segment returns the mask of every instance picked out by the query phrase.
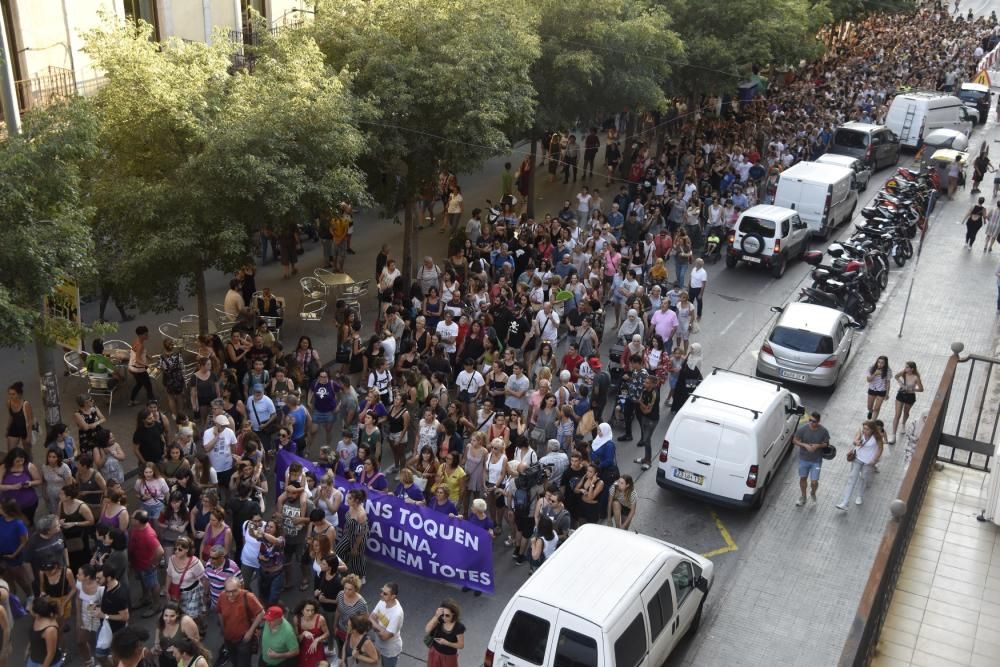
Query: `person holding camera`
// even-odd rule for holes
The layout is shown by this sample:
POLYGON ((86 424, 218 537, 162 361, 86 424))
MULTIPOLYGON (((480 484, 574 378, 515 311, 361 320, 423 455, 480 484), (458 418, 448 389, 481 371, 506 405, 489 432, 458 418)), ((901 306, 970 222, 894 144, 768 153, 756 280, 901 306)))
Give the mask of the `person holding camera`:
POLYGON ((466 630, 465 626, 460 622, 460 608, 455 600, 448 598, 443 601, 425 627, 426 634, 425 638, 428 648, 427 667, 459 667, 458 652, 464 648, 465 644, 464 637, 466 630))

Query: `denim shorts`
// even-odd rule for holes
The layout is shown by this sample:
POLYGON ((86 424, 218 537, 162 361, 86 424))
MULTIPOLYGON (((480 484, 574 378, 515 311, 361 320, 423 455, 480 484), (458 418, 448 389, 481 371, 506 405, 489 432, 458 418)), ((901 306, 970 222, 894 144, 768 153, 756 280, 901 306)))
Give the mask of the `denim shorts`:
POLYGON ((821 462, 812 462, 800 460, 799 463, 799 477, 804 478, 809 477, 812 481, 816 481, 820 478, 821 462))
POLYGON ((140 581, 143 588, 148 589, 156 587, 159 583, 157 574, 157 570, 155 567, 148 570, 137 570, 136 573, 140 581))
POLYGON ((315 411, 312 416, 313 422, 318 424, 323 423, 335 423, 336 419, 336 412, 327 412, 315 411))

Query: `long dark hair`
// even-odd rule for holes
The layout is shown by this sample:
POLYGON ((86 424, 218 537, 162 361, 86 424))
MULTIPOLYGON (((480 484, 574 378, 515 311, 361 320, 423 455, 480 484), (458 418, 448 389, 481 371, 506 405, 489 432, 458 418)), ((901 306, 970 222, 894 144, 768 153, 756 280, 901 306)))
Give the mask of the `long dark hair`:
POLYGON ((889 362, 887 356, 881 354, 875 361, 870 368, 869 371, 870 374, 874 374, 877 369, 877 365, 879 360, 884 360, 884 365, 881 371, 881 375, 883 379, 888 377, 889 369, 889 362))

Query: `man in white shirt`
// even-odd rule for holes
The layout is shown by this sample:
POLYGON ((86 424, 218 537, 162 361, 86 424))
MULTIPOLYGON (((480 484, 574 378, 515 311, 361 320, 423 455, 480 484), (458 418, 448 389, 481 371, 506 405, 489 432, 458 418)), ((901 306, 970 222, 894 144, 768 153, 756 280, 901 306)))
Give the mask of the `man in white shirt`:
POLYGON ((381 667, 396 667, 398 658, 402 651, 401 629, 404 619, 403 609, 397 599, 398 591, 398 585, 394 582, 387 582, 383 586, 380 594, 381 598, 372 611, 370 615, 376 648, 381 658, 381 667))
POLYGON ((443 315, 444 319, 437 323, 435 333, 438 334, 447 354, 453 357, 456 351, 456 343, 459 329, 453 318, 453 313, 448 309, 444 309, 443 315))
POLYGON ((708 277, 707 272, 704 267, 704 260, 700 258, 695 261, 694 269, 690 273, 690 284, 689 295, 692 301, 696 303, 697 307, 697 316, 700 321, 702 316, 703 302, 703 296, 708 277))
POLYGON ((534 319, 534 332, 540 341, 550 341, 554 344, 557 340, 559 323, 560 323, 558 314, 553 311, 551 302, 545 301, 542 308, 537 314, 534 319))
POLYGON ((387 329, 383 331, 383 337, 381 344, 384 356, 390 368, 394 367, 396 350, 396 341, 391 331, 387 329))
POLYGON ((235 434, 229 426, 229 419, 227 415, 221 414, 215 417, 213 426, 205 431, 203 435, 203 447, 208 454, 211 465, 216 471, 220 489, 228 489, 234 465, 232 450, 237 442, 235 434))
POLYGON ((470 420, 475 417, 477 399, 486 383, 484 377, 475 367, 475 360, 471 358, 466 358, 463 363, 464 369, 456 376, 457 400, 470 420))
POLYGON ((234 320, 246 314, 246 306, 240 288, 240 283, 236 278, 230 280, 229 289, 225 295, 223 305, 226 315, 234 320))

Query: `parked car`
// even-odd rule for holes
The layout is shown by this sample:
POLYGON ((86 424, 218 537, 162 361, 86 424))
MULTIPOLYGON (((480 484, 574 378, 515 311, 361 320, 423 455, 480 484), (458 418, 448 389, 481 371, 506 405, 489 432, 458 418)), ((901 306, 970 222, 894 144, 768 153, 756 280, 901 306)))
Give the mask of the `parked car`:
POLYGON ((914 92, 897 95, 891 103, 885 122, 886 126, 898 136, 901 145, 916 148, 925 136, 936 129, 951 129, 970 135, 974 124, 980 116, 977 111, 970 109, 956 96, 933 92, 914 92))
POLYGON ((859 325, 842 311, 814 304, 794 302, 784 307, 775 307, 771 309, 780 314, 761 347, 757 359, 756 374, 760 376, 820 387, 834 387, 850 357, 855 330, 859 325))
POLYGON ((861 158, 848 155, 831 153, 827 153, 816 159, 816 163, 827 164, 831 164, 848 167, 855 172, 855 188, 860 192, 866 190, 872 174, 873 168, 861 158))
POLYGON ((831 141, 829 152, 836 154, 852 156, 861 159, 875 171, 883 167, 898 163, 900 152, 900 142, 896 134, 886 126, 859 122, 849 122, 836 128, 831 141))
POLYGON ((982 84, 968 82, 961 85, 957 95, 966 106, 976 110, 978 117, 976 120, 977 124, 982 124, 986 122, 992 102, 992 94, 989 87, 982 84))
POLYGON ((771 309, 780 314, 767 336, 757 356, 757 375, 819 387, 832 387, 837 384, 851 354, 851 347, 854 343, 854 331, 859 325, 841 311, 810 303, 793 302, 782 308, 777 306, 771 309))
POLYGON ((714 564, 708 559, 687 549, 630 531, 588 523, 575 531, 510 598, 490 637, 483 667, 540 667, 592 666, 609 667, 660 667, 683 637, 698 630, 705 601, 714 579, 714 564))
POLYGON ((775 195, 774 205, 795 210, 813 235, 826 238, 832 228, 850 220, 853 216, 858 200, 857 191, 852 187, 854 172, 847 167, 811 162, 800 162, 780 173, 775 195))
POLYGON ((722 369, 714 369, 698 386, 673 418, 664 437, 656 478, 659 486, 719 504, 741 507, 760 508, 781 461, 791 446, 791 440, 804 409, 798 396, 777 383, 722 369))
POLYGON ((789 261, 801 257, 807 248, 810 235, 807 224, 800 219, 799 215, 795 210, 771 205, 758 205, 748 209, 741 214, 729 235, 726 262, 727 267, 734 268, 741 261, 769 268, 776 279, 782 277, 789 261))

